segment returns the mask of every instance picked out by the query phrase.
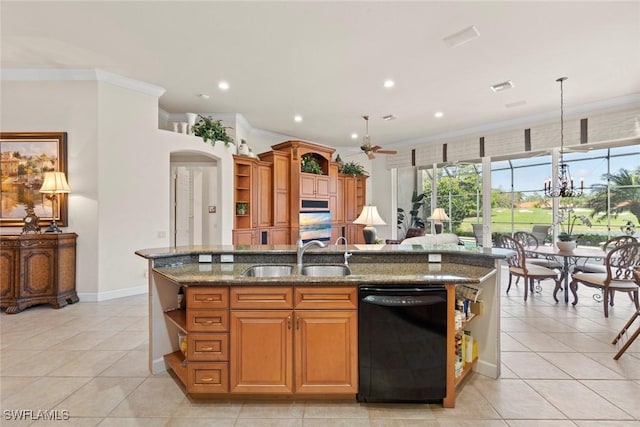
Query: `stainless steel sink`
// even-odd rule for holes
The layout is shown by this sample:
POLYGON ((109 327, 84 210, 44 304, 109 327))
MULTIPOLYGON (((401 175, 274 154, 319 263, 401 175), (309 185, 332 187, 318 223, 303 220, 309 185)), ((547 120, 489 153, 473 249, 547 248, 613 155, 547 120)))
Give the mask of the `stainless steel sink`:
POLYGON ((351 274, 351 271, 348 266, 344 265, 305 265, 300 269, 300 274, 305 276, 324 277, 347 276, 351 274))
POLYGON ((250 277, 279 277, 291 275, 294 267, 291 265, 254 265, 243 272, 243 276, 250 277))

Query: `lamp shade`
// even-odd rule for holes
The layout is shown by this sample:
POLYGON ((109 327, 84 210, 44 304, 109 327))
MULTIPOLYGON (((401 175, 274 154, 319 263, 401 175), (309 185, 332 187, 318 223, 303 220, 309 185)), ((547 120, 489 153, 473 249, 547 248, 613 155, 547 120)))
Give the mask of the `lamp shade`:
POLYGON ((450 219, 443 208, 435 208, 431 216, 426 219, 430 220, 439 221, 445 220, 449 220, 450 219))
POLYGON ((382 219, 377 211, 377 207, 368 205, 363 207, 363 209, 361 213, 356 220, 353 221, 354 224, 375 225, 387 225, 382 219))
POLYGON ((42 193, 51 194, 69 193, 71 191, 65 176, 63 172, 44 172, 44 181, 39 191, 42 193))

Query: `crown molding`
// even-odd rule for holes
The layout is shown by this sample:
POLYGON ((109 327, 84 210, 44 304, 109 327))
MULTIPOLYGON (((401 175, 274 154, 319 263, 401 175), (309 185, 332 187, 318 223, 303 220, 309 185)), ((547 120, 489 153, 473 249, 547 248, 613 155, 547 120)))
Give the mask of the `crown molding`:
POLYGON ((166 91, 164 88, 137 80, 126 77, 113 73, 98 69, 0 69, 0 80, 5 81, 97 81, 156 97, 162 96, 166 91))

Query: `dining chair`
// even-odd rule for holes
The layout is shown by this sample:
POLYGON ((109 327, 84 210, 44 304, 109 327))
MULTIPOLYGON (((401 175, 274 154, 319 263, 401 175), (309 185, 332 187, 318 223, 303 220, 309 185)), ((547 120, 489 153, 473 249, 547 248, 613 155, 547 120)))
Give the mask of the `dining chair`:
MULTIPOLYGON (((527 301, 529 289, 532 292, 541 292, 541 288, 539 282, 546 279, 552 279, 555 283, 553 294, 554 301, 558 302, 557 293, 561 288, 562 276, 560 272, 554 270, 540 265, 532 264, 528 264, 524 248, 519 242, 512 237, 507 235, 501 235, 499 239, 500 246, 504 248, 513 250, 516 253, 507 259, 510 275, 524 278, 524 301, 527 301), (534 287, 534 280, 538 280, 538 285, 534 287)), ((511 282, 509 282, 506 292, 509 293, 511 282)))
POLYGON ((634 280, 634 269, 640 266, 640 243, 636 242, 615 247, 607 253, 604 264, 606 271, 605 273, 590 273, 582 272, 572 273, 572 279, 569 286, 574 297, 573 305, 577 304, 578 300, 577 289, 579 283, 589 287, 597 288, 602 290, 602 297, 605 319, 609 315, 609 306, 613 306, 613 299, 610 295, 616 291, 629 293, 636 308, 636 310, 640 309, 638 294, 638 287, 634 280))
MULTIPOLYGON (((624 337, 626 337, 631 327, 636 320, 636 319, 640 318, 640 309, 637 309, 617 335, 612 342, 612 344, 617 344, 624 337)), ((618 360, 627 349, 635 340, 640 334, 640 325, 638 325, 637 329, 627 338, 614 357, 614 360, 618 360)), ((635 269, 634 277, 636 285, 640 287, 640 266, 635 269)))
POLYGON ((472 228, 477 247, 482 247, 483 234, 482 230, 483 226, 482 224, 472 223, 472 228))
POLYGON ((550 225, 533 225, 532 231, 531 232, 536 238, 538 242, 538 244, 542 245, 546 242, 548 237, 549 231, 551 227, 550 225))
MULTIPOLYGON (((534 234, 524 231, 519 231, 514 233, 513 238, 521 244, 525 250, 526 262, 530 264, 543 266, 552 269, 560 271, 563 269, 563 264, 554 257, 552 256, 541 256, 527 251, 526 248, 532 248, 536 249, 539 245, 538 240, 534 234)), ((513 276, 510 272, 509 279, 510 284, 513 276)), ((516 280, 516 285, 518 284, 519 276, 516 280)))

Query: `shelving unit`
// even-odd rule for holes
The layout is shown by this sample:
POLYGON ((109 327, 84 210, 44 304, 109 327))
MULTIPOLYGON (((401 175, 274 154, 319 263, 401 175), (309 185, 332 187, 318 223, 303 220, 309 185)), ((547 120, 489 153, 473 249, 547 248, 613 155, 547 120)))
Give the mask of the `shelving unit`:
POLYGON ((234 228, 239 229, 247 229, 252 227, 251 215, 252 205, 252 194, 251 190, 252 182, 252 171, 253 167, 252 163, 243 159, 244 160, 236 160, 234 174, 235 204, 234 208, 235 220, 234 228), (241 203, 246 203, 247 208, 245 213, 239 215, 237 207, 241 203))

